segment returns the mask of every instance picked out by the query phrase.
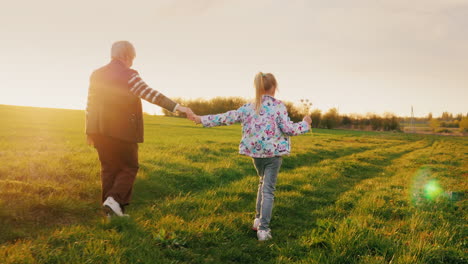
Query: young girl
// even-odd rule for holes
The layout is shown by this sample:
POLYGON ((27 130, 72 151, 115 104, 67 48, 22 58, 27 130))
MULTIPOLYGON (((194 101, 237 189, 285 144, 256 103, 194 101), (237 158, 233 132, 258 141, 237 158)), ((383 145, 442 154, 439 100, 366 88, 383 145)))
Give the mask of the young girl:
POLYGON ((242 139, 239 146, 239 153, 253 158, 253 162, 259 177, 259 184, 257 196, 256 210, 256 214, 252 229, 257 231, 258 240, 262 241, 267 240, 272 238, 269 226, 273 207, 274 195, 275 187, 278 173, 282 163, 282 156, 290 153, 290 140, 289 136, 293 136, 305 133, 309 131, 311 126, 311 117, 305 116, 302 122, 294 123, 290 120, 284 103, 274 98, 275 93, 277 89, 277 83, 275 77, 270 73, 265 74, 260 72, 255 77, 254 84, 256 91, 256 99, 254 103, 249 103, 236 110, 226 112, 222 114, 201 116, 194 115, 189 117, 198 124, 202 123, 204 127, 211 127, 223 125, 230 125, 238 122, 242 122, 242 139))

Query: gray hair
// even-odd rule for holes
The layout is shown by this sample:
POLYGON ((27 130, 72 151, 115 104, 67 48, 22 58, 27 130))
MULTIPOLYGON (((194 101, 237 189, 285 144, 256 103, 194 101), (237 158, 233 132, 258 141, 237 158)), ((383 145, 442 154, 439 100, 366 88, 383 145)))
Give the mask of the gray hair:
POLYGON ((114 43, 113 44, 111 50, 111 58, 114 59, 124 60, 128 58, 132 58, 131 59, 135 58, 136 54, 134 46, 129 42, 127 41, 118 41, 114 43))

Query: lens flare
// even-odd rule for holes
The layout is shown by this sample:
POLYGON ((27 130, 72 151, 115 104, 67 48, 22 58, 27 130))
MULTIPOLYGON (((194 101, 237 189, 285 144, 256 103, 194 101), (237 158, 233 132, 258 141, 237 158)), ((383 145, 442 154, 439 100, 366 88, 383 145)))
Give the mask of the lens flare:
POLYGON ((431 180, 425 185, 424 190, 425 196, 428 200, 432 200, 432 201, 439 197, 443 192, 443 190, 440 186, 437 180, 433 179, 434 180, 431 180))
POLYGON ((410 190, 411 200, 414 205, 418 205, 427 201, 436 201, 439 197, 446 195, 443 189, 440 185, 438 180, 429 167, 423 166, 416 171, 413 177, 412 185, 410 190))

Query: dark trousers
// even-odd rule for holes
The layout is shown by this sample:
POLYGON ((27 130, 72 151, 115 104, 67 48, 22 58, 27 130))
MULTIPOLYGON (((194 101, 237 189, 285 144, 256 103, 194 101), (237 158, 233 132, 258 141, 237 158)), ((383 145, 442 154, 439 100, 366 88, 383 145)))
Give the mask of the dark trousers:
POLYGON ((102 201, 103 203, 108 196, 113 197, 122 207, 129 204, 131 198, 133 186, 139 166, 138 161, 138 143, 131 143, 105 136, 99 135, 93 135, 91 136, 95 149, 96 147, 101 165, 102 201))

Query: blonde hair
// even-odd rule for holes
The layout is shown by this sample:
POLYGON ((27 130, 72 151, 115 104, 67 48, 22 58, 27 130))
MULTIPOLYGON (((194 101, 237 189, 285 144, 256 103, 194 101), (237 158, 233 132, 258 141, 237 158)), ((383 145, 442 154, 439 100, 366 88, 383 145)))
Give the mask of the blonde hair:
POLYGON ((254 81, 254 86, 256 90, 255 109, 258 115, 260 112, 260 110, 262 102, 262 98, 265 93, 266 92, 277 88, 277 82, 273 74, 269 73, 263 74, 265 73, 260 72, 256 74, 254 81))
POLYGON ((111 58, 114 59, 123 60, 132 59, 132 60, 135 58, 136 54, 134 46, 129 42, 127 41, 118 41, 114 43, 113 44, 111 50, 111 58))

